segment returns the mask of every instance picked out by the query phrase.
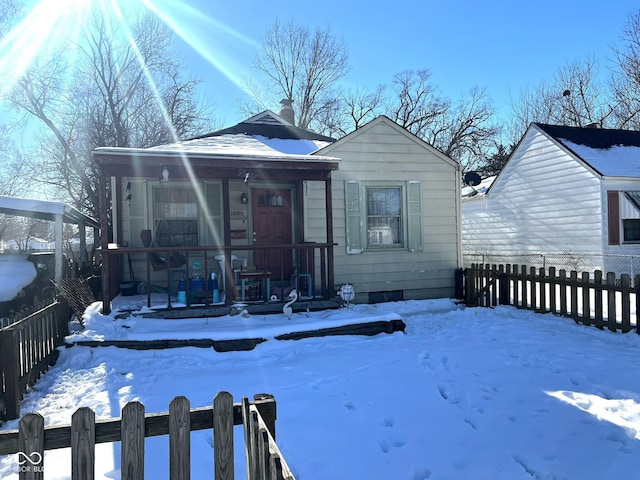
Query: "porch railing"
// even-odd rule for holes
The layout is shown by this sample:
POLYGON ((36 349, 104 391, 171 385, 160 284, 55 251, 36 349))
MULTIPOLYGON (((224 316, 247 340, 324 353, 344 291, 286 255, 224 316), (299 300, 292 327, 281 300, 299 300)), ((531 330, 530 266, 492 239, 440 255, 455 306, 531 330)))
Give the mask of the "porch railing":
MULTIPOLYGON (((272 278, 285 282, 292 279, 285 278, 288 269, 286 258, 293 258, 293 274, 299 280, 304 280, 304 293, 311 292, 311 299, 329 299, 334 281, 333 250, 335 244, 327 243, 298 243, 292 244, 261 246, 253 245, 238 246, 156 247, 126 247, 111 245, 106 249, 99 250, 102 256, 103 313, 110 312, 109 302, 120 292, 120 284, 126 282, 127 272, 122 272, 122 267, 130 263, 131 256, 135 256, 139 260, 141 256, 146 264, 142 290, 147 294, 147 306, 151 308, 151 292, 167 290, 167 308, 172 308, 173 299, 180 274, 186 279, 191 279, 193 259, 201 260, 204 273, 219 269, 219 264, 214 257, 224 255, 223 279, 218 279, 220 289, 224 288, 225 295, 223 305, 231 305, 236 296, 237 270, 231 258, 252 258, 258 253, 268 254, 277 253, 281 259, 279 267, 270 271, 272 278), (154 262, 157 257, 162 257, 166 263, 162 275, 153 277, 154 262)), ((209 282, 205 281, 203 286, 203 301, 197 301, 198 305, 213 305, 213 296, 209 282)), ((185 281, 187 305, 191 304, 191 281, 185 281)))

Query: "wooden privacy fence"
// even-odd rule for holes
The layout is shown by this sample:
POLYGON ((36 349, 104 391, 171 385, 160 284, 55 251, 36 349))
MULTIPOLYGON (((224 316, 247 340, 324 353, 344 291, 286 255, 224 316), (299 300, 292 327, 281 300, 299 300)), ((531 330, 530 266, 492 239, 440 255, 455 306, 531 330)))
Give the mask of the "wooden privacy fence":
POLYGON ((602 271, 597 270, 592 274, 585 272, 578 274, 575 270, 568 273, 563 269, 558 271, 553 267, 547 269, 523 266, 473 264, 465 273, 465 301, 468 306, 485 306, 510 305, 543 313, 549 312, 573 318, 576 322, 616 331, 628 332, 634 329, 640 334, 640 324, 638 317, 640 310, 638 290, 640 286, 640 276, 636 276, 633 283, 628 275, 624 274, 617 278, 612 271, 603 276, 602 271))
POLYGON ((233 425, 243 425, 244 429, 247 475, 248 480, 295 480, 275 442, 276 403, 273 396, 265 394, 255 395, 252 403, 243 397, 242 403, 234 404, 232 396, 227 392, 219 392, 214 399, 212 407, 191 409, 189 400, 184 396, 175 397, 170 404, 168 413, 145 414, 144 406, 139 402, 129 402, 123 407, 121 418, 95 421, 95 412, 85 406, 75 411, 70 425, 44 428, 44 418, 38 414, 27 414, 20 421, 18 431, 0 432, 0 455, 15 454, 20 480, 42 480, 46 469, 44 462, 44 451, 71 447, 71 480, 93 480, 95 476, 95 444, 121 441, 121 480, 144 480, 145 437, 169 435, 169 478, 173 480, 187 480, 191 479, 190 464, 190 431, 213 429, 213 458, 214 464, 213 479, 218 480, 234 480, 234 444, 233 425))
POLYGON ((26 389, 37 381, 41 374, 54 364, 58 355, 57 347, 64 343, 64 339, 68 333, 68 324, 70 316, 70 310, 66 301, 54 299, 53 303, 42 305, 24 317, 5 327, 0 330, 0 419, 13 419, 18 418, 20 409, 20 402, 26 389))

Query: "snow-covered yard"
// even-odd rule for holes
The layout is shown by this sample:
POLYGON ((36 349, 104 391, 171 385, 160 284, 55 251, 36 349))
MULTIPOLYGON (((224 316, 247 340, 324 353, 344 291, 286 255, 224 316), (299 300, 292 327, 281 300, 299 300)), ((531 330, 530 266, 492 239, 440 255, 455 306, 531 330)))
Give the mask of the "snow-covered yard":
MULTIPOLYGON (((353 336, 312 338, 295 341, 268 340, 251 351, 222 353, 192 347, 167 350, 132 351, 113 347, 92 348, 77 346, 62 350, 58 362, 26 396, 21 412, 39 411, 49 424, 70 423, 72 413, 81 405, 95 409, 98 418, 117 417, 126 401, 140 400, 149 412, 166 411, 173 396, 186 395, 194 408, 211 404, 217 391, 230 391, 236 400, 261 392, 272 393, 278 402, 277 441, 297 479, 552 479, 640 479, 636 461, 640 456, 640 377, 634 368, 640 345, 639 335, 614 333, 576 325, 572 320, 505 307, 493 308, 466 308, 448 299, 357 305, 350 309, 296 314, 289 323, 280 315, 181 320, 156 320, 128 317, 116 319, 119 306, 108 316, 102 316, 93 307, 88 311, 86 331, 73 337, 79 339, 237 338, 274 335, 293 328, 343 324, 364 319, 402 318, 407 325, 406 333, 368 337, 353 336)), ((212 431, 192 432, 192 479, 212 479, 212 431)), ((157 437, 146 440, 146 478, 168 478, 168 438, 157 437)), ((98 445, 96 478, 119 478, 119 444, 98 445)), ((49 451, 45 457, 45 479, 58 479, 70 477, 70 451, 49 451)), ((14 454, 0 459, 0 479, 17 479, 17 461, 14 454)), ((241 427, 236 428, 237 479, 244 476, 241 427)), ((17 429, 17 420, 3 425, 2 429, 17 429)))

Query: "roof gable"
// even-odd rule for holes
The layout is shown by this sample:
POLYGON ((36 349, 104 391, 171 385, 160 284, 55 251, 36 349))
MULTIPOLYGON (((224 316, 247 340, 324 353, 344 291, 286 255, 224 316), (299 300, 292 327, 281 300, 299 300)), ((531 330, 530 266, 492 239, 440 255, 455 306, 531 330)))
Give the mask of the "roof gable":
POLYGON ((359 136, 367 133, 368 131, 381 124, 404 136, 410 141, 417 144, 437 157, 456 168, 460 168, 460 164, 426 142, 399 125, 387 116, 381 115, 331 144, 324 147, 313 153, 320 155, 331 155, 331 152, 338 149, 342 145, 353 140, 359 136))

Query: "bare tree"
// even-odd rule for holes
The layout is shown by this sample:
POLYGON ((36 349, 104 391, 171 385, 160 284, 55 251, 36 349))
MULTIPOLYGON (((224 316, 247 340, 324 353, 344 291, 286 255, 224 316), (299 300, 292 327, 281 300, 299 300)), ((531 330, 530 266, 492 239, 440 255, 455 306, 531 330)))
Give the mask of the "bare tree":
POLYGON ((533 88, 527 87, 520 92, 519 98, 512 102, 512 115, 508 128, 508 143, 516 143, 529 125, 533 122, 582 127, 596 125, 600 127, 615 127, 619 126, 612 116, 614 103, 606 84, 599 79, 599 64, 592 55, 587 55, 581 60, 577 60, 558 69, 551 81, 542 80, 533 88))
POLYGON ((91 157, 91 151, 100 146, 131 147, 146 147, 200 133, 204 128, 207 110, 199 106, 195 94, 197 79, 181 77, 183 67, 169 50, 171 39, 170 29, 150 13, 131 19, 130 28, 105 16, 96 16, 74 48, 78 55, 71 61, 64 51, 70 45, 61 45, 59 51, 43 53, 26 73, 21 75, 9 100, 13 107, 30 119, 38 119, 44 128, 40 141, 40 162, 36 166, 43 181, 56 188, 76 207, 93 215, 98 213, 97 176, 91 157))
POLYGON ((467 170, 480 166, 495 148, 499 128, 492 122, 495 112, 485 90, 478 87, 473 87, 468 95, 463 95, 455 102, 442 96, 430 81, 431 73, 427 70, 401 72, 394 76, 392 87, 394 94, 388 105, 388 115, 396 122, 461 164, 467 170))
POLYGON ((384 86, 380 85, 372 91, 367 91, 363 89, 352 89, 344 91, 340 96, 334 99, 333 105, 329 108, 324 109, 316 119, 317 131, 322 134, 336 138, 340 138, 357 129, 381 114, 383 110, 384 94, 384 86))
POLYGON ((614 98, 616 102, 615 117, 618 125, 622 128, 640 130, 640 10, 629 16, 623 31, 623 39, 625 43, 623 47, 614 47, 614 51, 617 62, 617 68, 612 77, 611 84, 614 98))
POLYGON ((483 165, 497 147, 497 141, 500 129, 494 121, 495 110, 487 96, 486 90, 474 86, 467 95, 463 95, 440 116, 424 138, 429 143, 439 149, 451 158, 458 161, 466 171, 477 169, 483 165))
POLYGON ((269 103, 274 104, 282 98, 293 100, 296 113, 295 124, 301 128, 308 129, 320 116, 327 115, 335 105, 335 99, 339 96, 333 89, 348 70, 348 57, 346 47, 328 30, 317 29, 312 32, 308 28, 297 25, 292 22, 283 23, 278 20, 267 31, 262 42, 262 47, 254 56, 254 67, 266 75, 269 103))
POLYGON ((431 74, 429 70, 421 70, 417 71, 409 70, 394 75, 391 87, 394 93, 387 106, 387 115, 398 124, 421 138, 433 137, 432 129, 437 119, 443 116, 450 107, 451 102, 440 95, 437 88, 431 81, 431 74))

